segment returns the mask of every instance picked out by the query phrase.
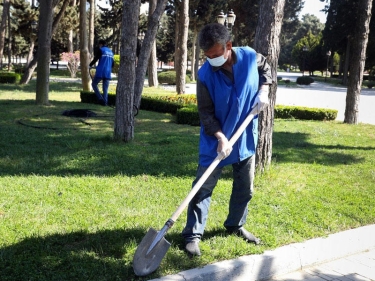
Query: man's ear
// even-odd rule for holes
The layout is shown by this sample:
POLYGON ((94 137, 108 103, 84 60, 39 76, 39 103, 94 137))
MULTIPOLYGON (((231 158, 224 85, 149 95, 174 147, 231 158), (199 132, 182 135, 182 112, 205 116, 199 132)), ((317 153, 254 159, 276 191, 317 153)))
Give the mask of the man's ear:
POLYGON ((232 42, 230 41, 229 40, 226 44, 226 48, 227 50, 231 50, 232 48, 232 42))

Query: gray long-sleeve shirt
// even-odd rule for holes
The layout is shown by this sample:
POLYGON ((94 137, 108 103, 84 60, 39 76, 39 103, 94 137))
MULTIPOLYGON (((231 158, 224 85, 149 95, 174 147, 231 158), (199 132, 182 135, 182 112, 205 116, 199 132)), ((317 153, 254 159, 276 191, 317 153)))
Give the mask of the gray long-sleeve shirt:
MULTIPOLYGON (((215 117, 215 110, 213 102, 207 88, 198 78, 197 81, 197 97, 199 116, 202 124, 207 135, 213 135, 221 129, 221 125, 215 117)), ((263 85, 272 84, 273 80, 270 66, 267 62, 265 57, 257 52, 257 61, 259 77, 259 86, 263 85)), ((221 71, 234 83, 234 77, 232 72, 226 70, 222 67, 213 67, 213 71, 221 71)), ((237 57, 236 57, 234 49, 232 49, 232 54, 235 64, 237 61, 237 57)))

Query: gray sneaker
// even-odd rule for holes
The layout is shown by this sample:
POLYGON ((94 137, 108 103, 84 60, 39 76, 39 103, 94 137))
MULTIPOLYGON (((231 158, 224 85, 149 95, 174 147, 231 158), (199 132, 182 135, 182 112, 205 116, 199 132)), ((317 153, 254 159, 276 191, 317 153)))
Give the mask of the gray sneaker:
POLYGON ((253 235, 253 234, 248 231, 243 227, 241 227, 237 230, 235 231, 231 231, 228 233, 234 234, 240 237, 241 237, 248 242, 253 243, 257 245, 261 243, 261 240, 253 235))
POLYGON ((186 243, 185 245, 185 249, 189 256, 200 256, 201 254, 199 247, 199 239, 195 239, 191 241, 186 243))

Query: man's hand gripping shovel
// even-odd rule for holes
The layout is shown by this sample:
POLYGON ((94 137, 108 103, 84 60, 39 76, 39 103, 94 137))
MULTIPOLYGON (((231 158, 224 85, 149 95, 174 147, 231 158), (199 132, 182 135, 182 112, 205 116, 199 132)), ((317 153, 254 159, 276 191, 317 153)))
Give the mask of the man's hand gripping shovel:
MULTIPOLYGON (((213 161, 205 172, 191 190, 187 196, 170 218, 167 221, 164 226, 160 231, 150 228, 135 251, 133 262, 133 267, 134 271, 137 276, 144 276, 151 273, 157 269, 166 253, 171 245, 164 237, 167 232, 173 225, 183 211, 213 171, 224 157, 223 153, 220 153, 213 161)), ((238 129, 229 141, 229 142, 232 147, 255 116, 258 114, 258 109, 256 105, 252 110, 238 129)))

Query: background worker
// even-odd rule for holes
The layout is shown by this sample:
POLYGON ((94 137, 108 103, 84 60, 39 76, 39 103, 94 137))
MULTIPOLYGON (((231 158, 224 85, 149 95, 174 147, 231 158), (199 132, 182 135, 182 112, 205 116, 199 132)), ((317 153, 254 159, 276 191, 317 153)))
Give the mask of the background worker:
POLYGON ((95 75, 92 81, 92 87, 97 97, 99 103, 103 105, 108 105, 108 91, 109 85, 111 78, 112 69, 114 65, 113 53, 111 49, 107 47, 106 40, 99 40, 98 43, 99 48, 96 50, 94 58, 88 66, 93 67, 97 61, 99 61, 98 66, 97 64, 95 75), (103 96, 100 92, 98 85, 101 80, 102 84, 103 96))

